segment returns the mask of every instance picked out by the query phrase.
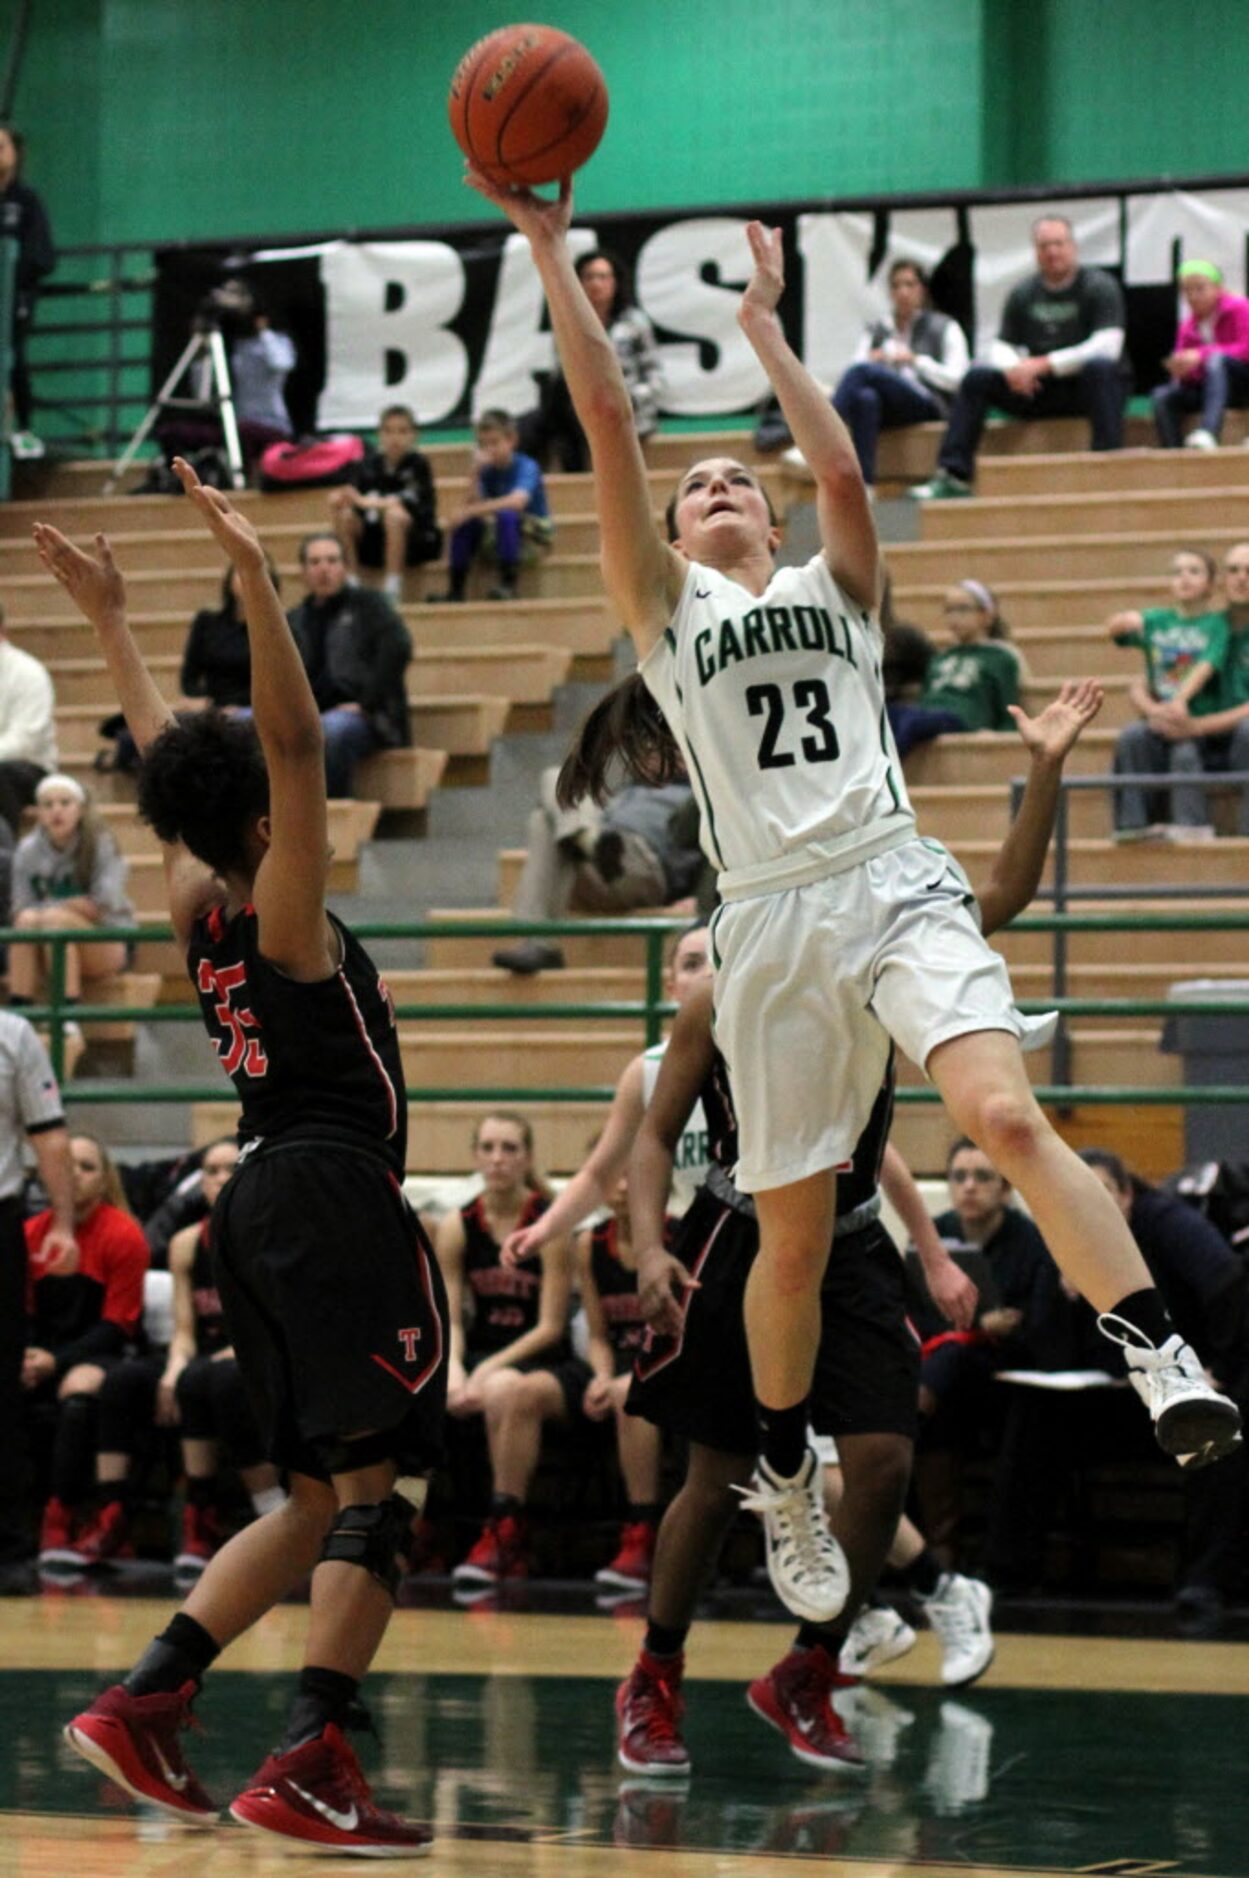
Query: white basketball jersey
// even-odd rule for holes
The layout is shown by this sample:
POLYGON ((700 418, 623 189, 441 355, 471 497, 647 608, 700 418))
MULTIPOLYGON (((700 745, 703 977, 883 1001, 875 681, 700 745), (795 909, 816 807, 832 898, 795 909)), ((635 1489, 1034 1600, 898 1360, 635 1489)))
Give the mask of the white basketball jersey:
POLYGON ((770 868, 816 842, 822 851, 852 855, 865 839, 874 842, 891 827, 902 832, 914 820, 886 716, 881 664, 883 640, 878 621, 841 593, 821 552, 803 566, 779 568, 760 597, 720 572, 692 563, 670 626, 642 663, 641 672, 682 748, 700 811, 704 852, 721 873, 770 868))
MULTIPOLYGON (((688 1208, 698 1188, 705 1179, 709 1163, 708 1128, 700 1099, 691 1112, 675 1149, 669 1212, 682 1215, 688 1208)), ((643 1097, 645 1106, 649 1106, 657 1083, 661 1061, 668 1044, 665 1040, 643 1052, 643 1097)))

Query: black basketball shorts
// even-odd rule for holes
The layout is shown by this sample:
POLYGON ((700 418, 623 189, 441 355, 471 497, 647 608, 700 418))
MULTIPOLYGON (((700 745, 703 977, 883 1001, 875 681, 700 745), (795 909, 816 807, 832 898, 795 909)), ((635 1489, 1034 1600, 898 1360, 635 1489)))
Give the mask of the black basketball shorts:
POLYGON ((395 1176, 379 1158, 324 1140, 270 1148, 244 1161, 216 1204, 211 1238, 215 1274, 229 1334, 269 1458, 280 1466, 325 1479, 320 1444, 370 1433, 394 1433, 393 1455, 402 1473, 425 1474, 441 1460, 448 1342, 445 1292, 434 1253, 395 1176))
MULTIPOLYGON (((702 1189, 683 1219, 672 1251, 699 1282, 686 1300, 682 1333, 677 1338, 650 1339, 636 1365, 626 1409, 686 1438, 725 1453, 752 1455, 758 1450, 758 1436, 743 1312, 746 1282, 758 1248, 757 1222, 702 1189)), ((834 1244, 822 1290, 822 1329, 810 1404, 810 1419, 816 1433, 835 1437, 889 1432, 913 1439, 917 1420, 919 1344, 906 1319, 902 1262, 886 1230, 876 1221, 834 1244)))

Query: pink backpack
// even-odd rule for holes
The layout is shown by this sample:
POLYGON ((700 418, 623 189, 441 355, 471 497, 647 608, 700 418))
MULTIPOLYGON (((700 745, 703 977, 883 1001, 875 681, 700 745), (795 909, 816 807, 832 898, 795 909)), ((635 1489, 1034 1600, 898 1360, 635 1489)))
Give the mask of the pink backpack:
POLYGON ((266 447, 259 459, 261 489, 274 490, 292 487, 319 487, 340 484, 347 480, 351 466, 365 457, 365 448, 362 439, 354 434, 336 434, 300 442, 278 441, 266 447))

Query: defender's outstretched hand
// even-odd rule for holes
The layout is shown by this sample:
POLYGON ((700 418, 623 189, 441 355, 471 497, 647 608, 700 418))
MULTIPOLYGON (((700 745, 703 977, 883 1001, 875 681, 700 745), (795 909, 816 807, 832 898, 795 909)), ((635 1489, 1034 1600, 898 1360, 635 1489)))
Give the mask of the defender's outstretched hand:
POLYGON ((470 165, 465 168, 463 180, 501 211, 531 243, 542 242, 556 243, 567 234, 573 216, 572 177, 562 179, 557 198, 544 198, 527 188, 509 188, 496 183, 470 165))
POLYGON ((1033 756, 1049 762, 1059 763, 1064 759, 1083 731, 1097 716, 1104 700, 1104 689, 1095 679, 1065 681, 1057 697, 1033 719, 1016 705, 1008 708, 1023 741, 1033 756))
POLYGON ((33 534, 40 561, 65 590, 87 620, 100 631, 124 624, 126 605, 124 579, 114 561, 107 537, 99 532, 94 539, 94 554, 88 553, 70 541, 55 527, 41 522, 34 525, 33 534))
POLYGON ((223 492, 204 485, 191 465, 182 457, 174 457, 173 466, 185 492, 219 544, 240 572, 266 570, 265 554, 256 530, 248 519, 234 507, 223 492))

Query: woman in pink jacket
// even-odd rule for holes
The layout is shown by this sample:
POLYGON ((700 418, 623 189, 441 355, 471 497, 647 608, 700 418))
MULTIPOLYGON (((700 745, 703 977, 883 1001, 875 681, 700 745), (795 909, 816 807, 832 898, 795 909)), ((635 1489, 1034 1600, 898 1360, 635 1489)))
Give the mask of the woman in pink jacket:
POLYGON ((1184 262, 1179 271, 1180 290, 1190 312, 1180 323, 1174 350, 1164 361, 1169 380, 1152 393, 1159 444, 1165 448, 1179 448, 1183 440, 1192 449, 1216 449, 1226 408, 1249 406, 1249 299, 1225 291, 1221 270, 1212 262, 1196 259, 1184 262), (1183 412, 1200 411, 1200 424, 1183 439, 1180 427, 1183 412))

